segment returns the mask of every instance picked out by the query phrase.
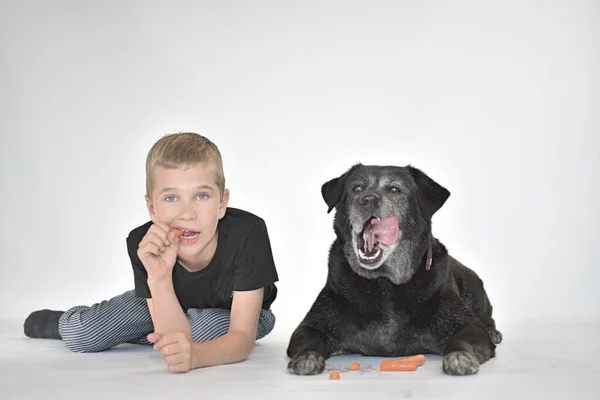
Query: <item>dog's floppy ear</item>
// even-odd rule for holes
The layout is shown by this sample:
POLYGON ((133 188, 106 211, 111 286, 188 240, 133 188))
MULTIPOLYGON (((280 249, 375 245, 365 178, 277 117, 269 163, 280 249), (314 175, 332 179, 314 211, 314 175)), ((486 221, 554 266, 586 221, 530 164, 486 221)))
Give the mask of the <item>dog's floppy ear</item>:
POLYGON ((349 174, 361 164, 356 164, 350 168, 350 169, 340 176, 332 179, 323 184, 321 188, 321 193, 323 198, 325 202, 328 206, 328 214, 338 205, 342 197, 347 178, 349 174))
POLYGON ((424 216, 428 221, 442 207, 450 195, 450 192, 445 188, 436 182, 419 169, 409 165, 408 169, 416 183, 417 187, 417 194, 419 205, 424 216))
POLYGON ((327 213, 329 214, 333 209, 339 202, 341 198, 343 190, 344 185, 343 176, 334 178, 323 184, 321 188, 321 193, 324 200, 328 207, 327 213))

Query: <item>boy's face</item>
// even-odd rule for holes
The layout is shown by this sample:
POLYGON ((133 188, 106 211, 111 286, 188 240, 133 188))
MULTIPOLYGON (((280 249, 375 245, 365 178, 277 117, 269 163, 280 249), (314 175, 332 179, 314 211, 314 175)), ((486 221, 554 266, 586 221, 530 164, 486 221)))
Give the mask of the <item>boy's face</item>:
POLYGON ((216 249, 216 239, 215 235, 218 221, 224 216, 229 198, 229 191, 225 190, 222 198, 216 184, 213 170, 209 166, 199 165, 187 167, 171 168, 156 167, 155 172, 155 179, 151 198, 146 198, 148 210, 153 222, 161 222, 172 228, 178 228, 184 230, 184 234, 179 238, 179 257, 189 262, 197 261, 205 256, 212 257, 212 254, 205 253, 216 249))

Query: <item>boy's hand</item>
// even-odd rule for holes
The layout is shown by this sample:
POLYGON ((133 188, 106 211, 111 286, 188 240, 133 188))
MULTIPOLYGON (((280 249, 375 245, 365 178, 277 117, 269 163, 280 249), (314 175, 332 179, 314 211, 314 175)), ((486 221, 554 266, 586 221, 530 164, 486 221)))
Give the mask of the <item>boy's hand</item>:
POLYGON ((161 352, 170 372, 186 372, 192 369, 193 363, 192 342, 182 333, 169 333, 167 334, 153 333, 148 336, 148 340, 154 344, 154 349, 158 350, 161 352))
POLYGON ((179 244, 178 237, 181 231, 169 228, 167 225, 160 223, 154 223, 150 228, 140 243, 137 253, 145 268, 148 274, 148 279, 162 279, 170 275, 175 263, 179 244))

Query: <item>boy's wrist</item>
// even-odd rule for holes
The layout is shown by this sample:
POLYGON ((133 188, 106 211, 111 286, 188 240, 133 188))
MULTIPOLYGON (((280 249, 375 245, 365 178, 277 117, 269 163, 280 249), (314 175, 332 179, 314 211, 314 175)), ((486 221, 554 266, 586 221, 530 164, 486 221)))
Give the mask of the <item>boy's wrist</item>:
POLYGON ((202 367, 201 356, 202 358, 202 348, 201 343, 197 343, 192 341, 191 346, 191 356, 190 369, 197 369, 202 367))
POLYGON ((253 342, 247 344, 243 335, 230 332, 215 339, 204 342, 191 342, 191 359, 190 368, 195 369, 230 363, 239 362, 247 357, 254 347, 253 342))
POLYGON ((172 284, 172 276, 169 274, 166 275, 158 277, 150 276, 147 277, 147 283, 150 288, 167 284, 172 284))

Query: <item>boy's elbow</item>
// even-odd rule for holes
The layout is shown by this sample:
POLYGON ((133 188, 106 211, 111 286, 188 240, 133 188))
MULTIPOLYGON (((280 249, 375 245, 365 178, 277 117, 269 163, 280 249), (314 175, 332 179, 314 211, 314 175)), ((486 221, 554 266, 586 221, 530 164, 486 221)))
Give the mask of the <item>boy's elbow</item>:
POLYGON ((245 348, 246 352, 245 351, 245 356, 244 358, 248 357, 252 352, 254 349, 256 341, 254 337, 249 337, 251 336, 246 335, 245 342, 246 344, 244 348, 245 348))
POLYGON ((254 349, 256 341, 255 336, 254 336, 247 332, 241 331, 230 332, 235 335, 238 342, 239 355, 240 361, 246 359, 251 354, 254 349))

